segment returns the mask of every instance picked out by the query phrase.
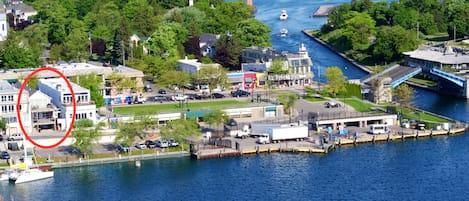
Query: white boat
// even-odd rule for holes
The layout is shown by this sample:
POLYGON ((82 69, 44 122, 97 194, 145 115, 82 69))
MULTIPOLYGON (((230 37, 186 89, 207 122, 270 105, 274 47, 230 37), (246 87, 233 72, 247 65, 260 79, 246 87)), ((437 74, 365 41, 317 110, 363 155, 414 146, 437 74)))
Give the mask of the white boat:
MULTIPOLYGON (((24 159, 23 157, 24 170, 20 170, 13 172, 9 173, 9 180, 17 184, 34 181, 53 177, 55 172, 51 171, 47 171, 36 168, 29 168, 29 164, 33 165, 32 164, 32 156, 28 156, 27 153, 26 148, 24 148, 24 159)), ((34 151, 33 154, 34 156, 34 151)))
POLYGON ((288 17, 287 11, 286 10, 282 10, 279 18, 281 19, 279 20, 286 20, 288 17))
POLYGON ((19 171, 17 172, 11 173, 9 179, 11 180, 9 181, 14 181, 15 184, 17 184, 34 181, 43 179, 50 178, 54 176, 54 172, 52 171, 45 171, 38 169, 34 168, 36 169, 27 169, 23 171, 19 171))
POLYGON ((288 34, 288 30, 286 28, 282 28, 280 31, 281 36, 286 36, 288 34))

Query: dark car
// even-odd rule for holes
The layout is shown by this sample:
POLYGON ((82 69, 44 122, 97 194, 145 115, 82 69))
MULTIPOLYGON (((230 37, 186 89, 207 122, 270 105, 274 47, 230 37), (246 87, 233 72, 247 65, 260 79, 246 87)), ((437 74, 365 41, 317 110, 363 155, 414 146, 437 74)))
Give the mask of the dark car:
POLYGON ((0 159, 7 159, 5 160, 10 159, 10 156, 8 152, 4 151, 0 153, 0 159))
POLYGON ((120 144, 117 146, 117 150, 120 152, 129 152, 130 148, 129 147, 124 145, 125 144, 120 144))
POLYGON ((159 102, 168 101, 168 98, 165 96, 156 96, 151 99, 155 102, 159 102))
POLYGON ((217 93, 213 93, 212 96, 212 98, 221 99, 219 98, 224 98, 225 96, 223 94, 217 93))
POLYGON ((20 150, 20 148, 17 142, 9 142, 7 146, 8 149, 14 151, 20 150))
POLYGON ((145 92, 152 92, 153 90, 151 86, 152 85, 146 85, 144 88, 145 92))
POLYGON ((167 91, 164 89, 159 89, 158 92, 160 94, 167 94, 167 91))
POLYGON ((197 94, 187 94, 185 95, 189 98, 187 99, 194 100, 201 100, 202 98, 203 97, 197 94))
POLYGON ((157 146, 157 144, 153 141, 149 140, 147 140, 146 139, 145 144, 148 148, 156 148, 157 146))
POLYGON ((232 126, 237 126, 237 121, 233 119, 230 119, 227 124, 227 125, 232 126))
POLYGON ((231 94, 233 97, 246 97, 250 95, 251 94, 247 91, 241 90, 235 90, 237 91, 232 91, 231 94))
POLYGON ((3 136, 4 135, 0 134, 0 141, 3 141, 3 136))

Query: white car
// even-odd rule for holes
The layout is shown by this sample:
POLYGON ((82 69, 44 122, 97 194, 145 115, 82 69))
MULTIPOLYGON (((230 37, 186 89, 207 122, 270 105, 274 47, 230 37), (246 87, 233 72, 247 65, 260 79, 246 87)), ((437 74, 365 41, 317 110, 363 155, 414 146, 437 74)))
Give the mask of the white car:
POLYGON ((169 145, 167 141, 163 139, 159 139, 161 140, 158 140, 155 142, 157 146, 161 148, 165 148, 169 147, 169 145))
POLYGON ((135 147, 139 149, 145 149, 148 147, 143 143, 139 143, 141 142, 137 143, 136 143, 135 147))
POLYGON ((184 95, 182 94, 177 94, 176 96, 172 96, 172 100, 175 101, 184 101, 188 98, 184 95))
POLYGON ((14 133, 16 134, 11 134, 9 138, 7 139, 10 141, 24 140, 23 139, 23 134, 21 133, 14 133))

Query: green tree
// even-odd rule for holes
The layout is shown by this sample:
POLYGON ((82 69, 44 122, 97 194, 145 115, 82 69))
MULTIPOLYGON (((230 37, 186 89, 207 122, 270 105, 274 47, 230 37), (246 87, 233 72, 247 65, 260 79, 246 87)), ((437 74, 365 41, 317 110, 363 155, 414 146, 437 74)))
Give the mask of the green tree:
POLYGON ((172 9, 166 13, 163 17, 163 21, 168 22, 180 23, 185 29, 189 31, 189 30, 193 29, 191 35, 192 36, 198 36, 203 28, 206 22, 206 16, 204 12, 195 7, 185 7, 181 8, 176 8, 172 9))
POLYGON ((286 69, 286 64, 284 60, 282 59, 274 59, 270 68, 268 69, 267 70, 269 75, 275 75, 288 74, 289 72, 287 68, 286 69))
POLYGON ((353 50, 366 50, 371 43, 370 38, 374 33, 375 31, 375 21, 366 13, 359 13, 351 12, 355 16, 345 21, 344 35, 348 40, 353 50))
POLYGON ((278 96, 279 103, 280 102, 284 107, 284 112, 288 114, 289 114, 290 118, 291 118, 293 114, 293 110, 298 99, 298 96, 295 94, 287 93, 283 93, 278 96))
POLYGON ((68 59, 74 59, 78 62, 83 61, 89 53, 88 52, 88 39, 86 34, 82 29, 78 28, 76 28, 71 31, 71 32, 66 38, 64 46, 64 51, 68 59))
POLYGON ((161 136, 168 139, 172 138, 183 144, 187 138, 200 136, 201 132, 199 128, 199 126, 197 122, 197 119, 193 118, 194 119, 180 119, 169 121, 166 125, 161 128, 161 136))
POLYGON ((219 110, 221 109, 216 109, 208 112, 203 116, 203 121, 209 125, 210 127, 215 126, 216 130, 218 128, 229 121, 229 117, 226 112, 219 110))
POLYGON ((419 43, 415 36, 415 33, 412 31, 406 30, 399 26, 395 26, 391 27, 387 26, 382 26, 379 30, 376 37, 376 42, 373 48, 373 52, 378 58, 382 58, 386 61, 390 61, 401 57, 401 53, 406 51, 410 51, 416 49, 419 43))
POLYGON ((88 155, 92 153, 94 147, 98 142, 101 135, 100 128, 98 125, 96 128, 86 127, 90 125, 87 123, 81 123, 79 122, 83 120, 78 120, 76 126, 78 123, 79 127, 75 126, 75 127, 72 132, 71 136, 75 138, 75 142, 72 145, 73 148, 78 151, 82 154, 84 158, 88 158, 88 155))
POLYGON ((227 84, 228 78, 226 69, 220 66, 221 67, 207 66, 203 66, 196 74, 196 79, 197 79, 199 83, 203 83, 208 84, 211 95, 212 90, 218 87, 225 87, 227 84))
POLYGON ((150 49, 150 54, 161 57, 178 57, 177 41, 179 37, 176 35, 176 31, 174 28, 176 27, 175 23, 162 23, 151 35, 149 39, 146 41, 149 51, 150 49))
POLYGON ((345 76, 343 74, 339 67, 335 66, 326 69, 325 76, 328 81, 328 83, 324 88, 325 91, 329 93, 334 97, 335 97, 337 93, 343 92, 346 90, 345 85, 347 81, 345 76))
POLYGON ((255 46, 264 47, 270 47, 272 46, 270 42, 270 34, 271 30, 269 26, 264 23, 257 20, 253 18, 250 18, 243 21, 242 21, 237 24, 237 28, 234 32, 233 34, 239 36, 240 42, 241 45, 245 47, 255 46))
POLYGON ((151 117, 147 116, 134 116, 134 121, 130 122, 126 122, 119 125, 119 130, 117 134, 114 142, 115 144, 119 144, 120 143, 125 145, 130 146, 137 140, 144 138, 143 130, 146 128, 153 127, 155 124, 155 122, 151 117))
POLYGON ((243 47, 241 46, 239 36, 235 35, 232 35, 228 33, 229 34, 222 35, 219 40, 217 40, 215 51, 214 60, 218 63, 225 67, 229 68, 231 70, 239 70, 240 68, 240 64, 239 64, 242 51, 243 47))
POLYGON ((406 84, 402 84, 398 86, 395 91, 395 96, 397 97, 397 101, 401 107, 408 107, 412 106, 412 101, 414 98, 415 91, 406 84))
POLYGON ((82 75, 76 76, 71 78, 71 81, 89 90, 90 90, 90 99, 94 101, 97 108, 101 107, 105 105, 105 102, 103 97, 101 93, 100 95, 100 89, 101 91, 103 87, 102 82, 102 77, 95 74, 96 73, 91 73, 89 74, 82 75))
POLYGON ((34 68, 40 65, 41 61, 40 63, 38 59, 39 55, 34 53, 32 49, 25 43, 9 39, 8 39, 5 46, 0 52, 0 66, 5 69, 31 68, 34 68))
POLYGON ((5 130, 7 125, 6 121, 2 118, 0 116, 0 134, 4 134, 3 133, 5 130))
POLYGON ((187 72, 172 70, 161 75, 159 79, 157 80, 157 84, 166 88, 171 88, 176 87, 180 89, 182 88, 182 89, 189 84, 191 80, 191 76, 187 72))
POLYGON ((36 89, 38 89, 38 79, 37 75, 35 75, 29 79, 27 84, 29 88, 36 89))

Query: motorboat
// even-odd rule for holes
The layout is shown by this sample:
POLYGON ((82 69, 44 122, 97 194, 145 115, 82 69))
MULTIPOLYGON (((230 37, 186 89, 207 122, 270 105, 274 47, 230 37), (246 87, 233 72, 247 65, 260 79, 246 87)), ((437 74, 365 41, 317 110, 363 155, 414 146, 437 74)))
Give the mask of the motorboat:
POLYGON ((54 172, 38 168, 31 168, 29 167, 33 164, 34 148, 32 154, 32 155, 28 156, 26 149, 25 147, 24 150, 24 154, 23 163, 20 164, 24 167, 22 171, 19 167, 16 171, 8 173, 9 179, 10 181, 15 183, 16 184, 24 183, 38 180, 50 178, 54 176, 54 172))
POLYGON ((280 35, 282 36, 286 36, 288 34, 288 30, 286 28, 282 28, 280 31, 280 35))
POLYGON ((19 171, 17 170, 12 168, 8 168, 6 169, 1 173, 0 174, 0 181, 8 181, 11 174, 16 173, 14 172, 19 171))
POLYGON ((11 173, 10 172, 9 179, 10 181, 14 181, 15 184, 17 184, 29 182, 43 179, 50 178, 54 176, 54 172, 52 171, 44 171, 40 169, 35 168, 33 169, 27 169, 23 171, 19 171, 11 173))
POLYGON ((279 18, 281 19, 279 20, 286 20, 288 17, 287 11, 286 10, 282 10, 279 18))

